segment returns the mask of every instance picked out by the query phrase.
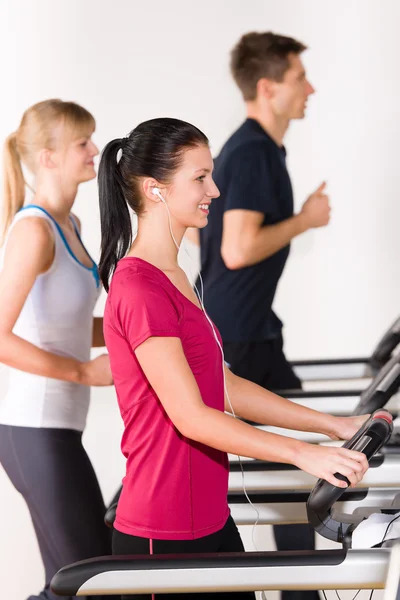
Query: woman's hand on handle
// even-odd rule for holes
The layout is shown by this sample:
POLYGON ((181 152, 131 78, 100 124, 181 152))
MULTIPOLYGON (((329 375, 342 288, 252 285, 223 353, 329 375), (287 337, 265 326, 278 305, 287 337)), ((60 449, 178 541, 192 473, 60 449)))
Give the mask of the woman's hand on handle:
POLYGON ((332 429, 329 433, 329 437, 333 440, 350 440, 364 424, 370 416, 369 413, 365 415, 356 416, 348 417, 332 417, 332 429))
POLYGON ((350 487, 355 487, 362 479, 369 466, 366 456, 362 453, 344 448, 320 446, 309 444, 304 444, 296 460, 295 465, 302 470, 319 478, 324 479, 333 485, 339 487, 344 488, 348 487, 347 483, 336 478, 334 474, 339 473, 347 478, 350 482, 350 487))

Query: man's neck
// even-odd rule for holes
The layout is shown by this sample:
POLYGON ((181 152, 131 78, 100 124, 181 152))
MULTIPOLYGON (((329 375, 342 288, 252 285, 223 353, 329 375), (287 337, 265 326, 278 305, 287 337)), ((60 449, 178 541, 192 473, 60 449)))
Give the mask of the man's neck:
POLYGON ((247 109, 247 117, 256 120, 259 124, 274 141, 279 146, 283 146, 283 140, 289 125, 289 120, 277 117, 271 111, 261 110, 251 102, 246 103, 247 109))

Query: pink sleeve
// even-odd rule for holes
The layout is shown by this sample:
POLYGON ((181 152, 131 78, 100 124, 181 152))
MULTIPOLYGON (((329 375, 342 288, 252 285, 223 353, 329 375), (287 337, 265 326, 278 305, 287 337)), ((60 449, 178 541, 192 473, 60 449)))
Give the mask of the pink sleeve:
POLYGON ((152 281, 138 274, 119 281, 113 290, 113 297, 112 302, 116 324, 122 334, 134 350, 150 337, 181 337, 179 324, 180 318, 176 304, 165 288, 157 282, 152 281))

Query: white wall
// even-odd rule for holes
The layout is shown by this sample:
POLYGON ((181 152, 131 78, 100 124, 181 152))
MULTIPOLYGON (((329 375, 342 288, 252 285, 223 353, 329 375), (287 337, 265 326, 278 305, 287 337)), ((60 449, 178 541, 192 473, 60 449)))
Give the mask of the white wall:
MULTIPOLYGON (((25 107, 49 96, 78 101, 94 113, 98 124, 95 140, 101 148, 110 138, 124 135, 140 121, 157 116, 176 116, 193 122, 208 134, 215 154, 244 115, 240 97, 228 74, 228 52, 242 33, 251 30, 272 30, 297 37, 311 47, 303 56, 310 78, 318 92, 309 104, 307 120, 293 124, 286 139, 297 207, 326 178, 334 207, 330 227, 304 235, 294 242, 292 255, 280 285, 276 307, 286 324, 286 347, 290 357, 361 355, 370 352, 378 337, 399 312, 400 284, 398 274, 399 172, 397 161, 399 76, 398 72, 400 8, 396 0, 382 0, 378 3, 351 0, 331 2, 316 0, 203 0, 200 4, 174 0, 142 3, 126 0, 109 2, 94 0, 34 0, 2 0, 0 7, 0 59, 2 78, 2 108, 0 116, 0 140, 16 128, 25 107)), ((0 515, 4 515, 0 540, 1 598, 19 600, 40 588, 42 573, 33 534, 24 504, 0 470, 0 515), (21 578, 16 561, 25 563, 26 575, 21 578)), ((123 468, 118 446, 121 426, 112 390, 95 390, 85 440, 108 500, 119 482, 123 468)), ((98 257, 99 224, 95 181, 81 188, 76 209, 82 220, 85 239, 91 252, 98 257)), ((5 392, 6 372, 0 372, 0 398, 5 392)), ((103 298, 97 310, 101 314, 103 298)))

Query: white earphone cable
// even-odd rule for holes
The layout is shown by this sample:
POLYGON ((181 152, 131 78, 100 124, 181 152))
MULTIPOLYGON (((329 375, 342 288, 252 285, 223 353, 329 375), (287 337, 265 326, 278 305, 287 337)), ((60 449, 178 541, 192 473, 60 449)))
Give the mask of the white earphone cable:
MULTIPOLYGON (((201 285, 201 296, 193 280, 193 286, 203 312, 212 329, 213 334, 222 356, 223 379, 224 391, 232 414, 234 418, 237 418, 228 393, 226 382, 224 352, 217 335, 214 326, 205 309, 203 300, 204 288, 202 277, 199 271, 199 277, 201 285)), ((249 497, 248 493, 245 486, 245 475, 241 456, 238 455, 238 460, 240 465, 242 477, 242 486, 245 497, 256 513, 257 517, 252 529, 252 541, 256 550, 258 550, 254 537, 255 529, 260 519, 260 513, 249 497)), ((173 233, 170 213, 168 205, 157 188, 155 188, 154 193, 158 196, 165 206, 167 210, 170 233, 174 243, 179 253, 181 247, 177 242, 173 233)), ((183 248, 190 261, 194 260, 187 251, 184 243, 183 248)), ((189 267, 190 274, 193 279, 192 274, 189 267)))

